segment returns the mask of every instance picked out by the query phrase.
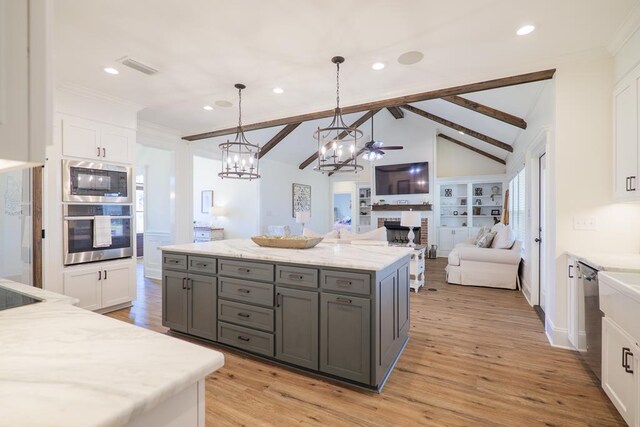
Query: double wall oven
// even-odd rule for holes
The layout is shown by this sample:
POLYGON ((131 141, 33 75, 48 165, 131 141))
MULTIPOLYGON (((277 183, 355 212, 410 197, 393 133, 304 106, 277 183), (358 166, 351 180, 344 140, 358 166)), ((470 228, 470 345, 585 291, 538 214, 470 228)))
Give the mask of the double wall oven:
POLYGON ((132 171, 130 167, 75 160, 63 160, 63 225, 64 265, 71 265, 133 256, 133 243, 136 239, 132 213, 132 171), (110 235, 106 238, 97 236, 96 222, 110 223, 110 235))

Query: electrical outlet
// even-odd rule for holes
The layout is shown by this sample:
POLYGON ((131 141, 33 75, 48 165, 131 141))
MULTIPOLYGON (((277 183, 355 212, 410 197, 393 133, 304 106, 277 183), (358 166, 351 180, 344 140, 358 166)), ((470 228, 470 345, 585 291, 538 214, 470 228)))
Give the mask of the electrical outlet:
POLYGON ((595 231, 597 228, 597 222, 595 217, 574 217, 574 230, 595 231))

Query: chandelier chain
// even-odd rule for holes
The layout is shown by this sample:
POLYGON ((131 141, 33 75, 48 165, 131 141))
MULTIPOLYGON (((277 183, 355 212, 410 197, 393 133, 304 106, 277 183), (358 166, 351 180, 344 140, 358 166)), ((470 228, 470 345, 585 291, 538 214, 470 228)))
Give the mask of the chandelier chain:
POLYGON ((339 92, 340 86, 339 74, 340 70, 340 63, 337 63, 336 66, 337 66, 336 79, 336 100, 338 110, 340 106, 340 90, 339 92))
POLYGON ((239 110, 239 116, 238 125, 239 129, 242 129, 242 105, 241 107, 242 101, 242 94, 241 96, 242 89, 239 88, 238 90, 239 94, 239 102, 238 106, 239 110))

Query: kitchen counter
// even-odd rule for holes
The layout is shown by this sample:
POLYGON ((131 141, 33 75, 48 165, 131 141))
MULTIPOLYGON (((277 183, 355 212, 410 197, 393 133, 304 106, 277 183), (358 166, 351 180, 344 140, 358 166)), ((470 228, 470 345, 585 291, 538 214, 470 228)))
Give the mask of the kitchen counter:
POLYGON ((221 353, 72 306, 74 299, 6 280, 0 280, 1 285, 45 301, 0 312, 0 399, 2 410, 0 426, 93 426, 160 425, 178 419, 204 421, 204 408, 199 408, 199 400, 204 391, 204 377, 223 366, 225 360, 221 353), (190 412, 186 415, 173 403, 177 397, 189 401, 190 412), (175 408, 175 413, 159 416, 153 414, 166 408, 175 408))
POLYGON ((640 254, 633 254, 589 253, 584 253, 568 251, 566 255, 574 257, 579 261, 592 267, 597 270, 602 271, 631 272, 640 272, 640 254))
POLYGON ((413 249, 405 247, 371 246, 360 245, 320 243, 316 247, 308 249, 289 249, 260 247, 249 239, 234 239, 221 241, 185 244, 159 247, 159 250, 176 253, 195 254, 219 257, 240 258, 254 260, 318 266, 334 267, 360 270, 379 271, 391 265, 402 257, 412 253, 413 249))

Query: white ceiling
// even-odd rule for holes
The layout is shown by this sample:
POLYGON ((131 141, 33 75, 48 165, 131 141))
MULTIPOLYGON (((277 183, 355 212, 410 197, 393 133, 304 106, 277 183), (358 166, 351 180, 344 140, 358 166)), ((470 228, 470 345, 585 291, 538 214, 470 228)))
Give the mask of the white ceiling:
MULTIPOLYGON (((335 79, 331 57, 339 53, 347 58, 342 75, 342 104, 347 105, 546 68, 560 55, 606 46, 638 0, 398 0, 325 0, 321 1, 263 0, 216 1, 210 0, 56 0, 55 51, 56 78, 59 83, 69 82, 143 105, 139 119, 164 125, 188 134, 233 126, 237 122, 235 82, 242 82, 248 85, 244 98, 244 118, 247 123, 330 108, 334 105, 335 79), (148 76, 119 65, 114 61, 126 55, 159 69, 158 75, 148 76), (426 56, 420 63, 408 66, 397 63, 398 55, 411 50, 421 50, 426 56), (232 101, 235 107, 203 111, 202 106, 218 100, 232 101), (534 23, 538 29, 529 36, 517 37, 514 31, 524 23, 534 23), (122 71, 118 76, 107 75, 102 68, 114 64, 122 71), (372 71, 371 63, 383 60, 387 65, 383 71, 372 71), (278 96, 271 91, 274 86, 284 87, 285 93, 278 96)), ((433 101, 433 108, 452 109, 440 101, 433 101)))

